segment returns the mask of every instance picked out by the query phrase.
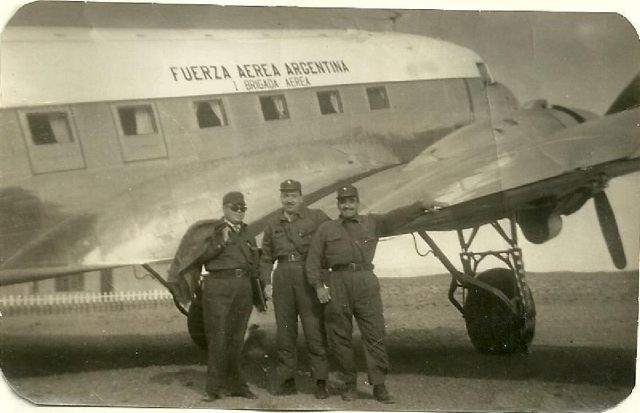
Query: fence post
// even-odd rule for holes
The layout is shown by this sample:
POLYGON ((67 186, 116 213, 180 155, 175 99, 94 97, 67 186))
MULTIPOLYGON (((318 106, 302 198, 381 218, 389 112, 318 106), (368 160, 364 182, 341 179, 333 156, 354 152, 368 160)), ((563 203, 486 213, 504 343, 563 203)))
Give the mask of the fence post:
POLYGON ((163 289, 151 289, 153 290, 100 292, 94 291, 78 291, 43 294, 17 295, 8 295, 0 298, 0 308, 4 315, 27 313, 49 314, 76 311, 86 312, 96 310, 109 311, 133 308, 152 308, 164 305, 172 300, 171 294, 163 289))
POLYGON ((13 313, 15 310, 14 305, 15 307, 14 297, 13 295, 9 295, 7 299, 7 310, 11 313, 13 313))

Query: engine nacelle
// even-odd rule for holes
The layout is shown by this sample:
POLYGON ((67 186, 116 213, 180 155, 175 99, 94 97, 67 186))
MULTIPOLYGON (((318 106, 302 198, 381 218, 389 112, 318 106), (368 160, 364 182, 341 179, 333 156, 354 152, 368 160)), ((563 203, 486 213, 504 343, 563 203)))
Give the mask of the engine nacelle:
POLYGON ((538 209, 529 209, 519 211, 517 215, 517 221, 521 229, 523 234, 527 240, 535 244, 541 244, 553 238, 559 234, 562 228, 562 219, 559 213, 555 212, 553 208, 540 208, 538 209))

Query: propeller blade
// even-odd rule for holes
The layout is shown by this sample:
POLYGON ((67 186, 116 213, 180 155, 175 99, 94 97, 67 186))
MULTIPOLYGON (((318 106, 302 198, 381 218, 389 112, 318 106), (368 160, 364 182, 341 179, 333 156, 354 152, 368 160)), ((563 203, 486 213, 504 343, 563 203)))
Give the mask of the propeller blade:
POLYGON ((622 242, 619 231, 614 212, 612 208, 605 192, 602 191, 595 194, 593 198, 598 219, 609 253, 616 268, 621 269, 625 268, 627 263, 622 242))

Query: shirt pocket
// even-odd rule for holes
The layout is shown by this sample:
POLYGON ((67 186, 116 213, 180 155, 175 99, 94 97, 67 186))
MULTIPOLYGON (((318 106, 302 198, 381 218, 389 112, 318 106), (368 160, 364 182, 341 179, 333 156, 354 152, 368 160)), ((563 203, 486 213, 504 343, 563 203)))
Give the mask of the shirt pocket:
POLYGON ((296 229, 296 233, 295 234, 297 239, 302 247, 308 247, 311 242, 314 233, 316 228, 312 223, 305 224, 307 225, 302 225, 296 229))
POLYGON ((273 239, 277 239, 279 240, 285 238, 285 233, 283 228, 279 227, 275 228, 274 227, 271 234, 273 239))
POLYGON ((302 226, 298 228, 297 227, 296 235, 301 239, 310 239, 313 233, 314 228, 310 226, 302 226))
POLYGON ((330 231, 326 236, 326 240, 325 253, 327 257, 329 264, 332 265, 336 263, 341 263, 346 257, 350 257, 350 247, 349 243, 343 234, 338 231, 330 231))

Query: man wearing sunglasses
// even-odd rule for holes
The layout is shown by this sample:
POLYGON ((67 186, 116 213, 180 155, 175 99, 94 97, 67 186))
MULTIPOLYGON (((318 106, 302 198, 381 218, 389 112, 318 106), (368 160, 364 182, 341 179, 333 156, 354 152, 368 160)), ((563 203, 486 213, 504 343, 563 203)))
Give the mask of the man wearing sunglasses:
POLYGON ((365 356, 368 373, 368 382, 373 385, 373 397, 381 403, 395 403, 385 386, 385 377, 389 368, 388 356, 384 342, 385 328, 379 283, 372 264, 379 237, 392 234, 395 230, 409 223, 428 211, 433 211, 446 205, 431 199, 393 210, 384 214, 358 215, 359 197, 357 189, 350 184, 337 189, 337 206, 341 214, 337 219, 323 223, 316 232, 309 249, 306 264, 308 282, 315 287, 318 300, 325 305, 325 316, 328 344, 344 375, 346 388, 342 395, 343 400, 351 401, 357 398, 357 378, 355 360, 352 344, 353 317, 358 324, 365 348, 365 356), (330 268, 326 282, 321 275, 325 266, 330 268))
POLYGON ((273 394, 280 395, 288 395, 297 393, 296 387, 298 319, 300 317, 308 349, 312 377, 316 382, 315 397, 323 400, 329 396, 327 388, 328 366, 325 335, 322 316, 323 309, 316 296, 314 288, 308 284, 305 274, 305 260, 312 236, 320 224, 330 219, 322 210, 306 208, 303 204, 302 190, 300 182, 289 179, 280 184, 280 197, 283 208, 267 223, 263 236, 260 275, 265 288, 265 297, 273 297, 277 329, 277 349, 278 359, 275 377, 276 387, 273 394), (273 288, 271 284, 271 274, 275 260, 278 264, 273 275, 273 288))
POLYGON ((241 355, 249 317, 252 311, 253 299, 250 277, 256 276, 259 258, 257 246, 254 238, 247 233, 247 226, 243 221, 247 207, 242 192, 229 192, 223 198, 223 217, 216 226, 201 259, 207 273, 203 276, 202 299, 205 335, 207 339, 208 355, 208 366, 206 380, 207 401, 219 399, 226 395, 254 399, 258 397, 250 390, 241 370, 241 355))

